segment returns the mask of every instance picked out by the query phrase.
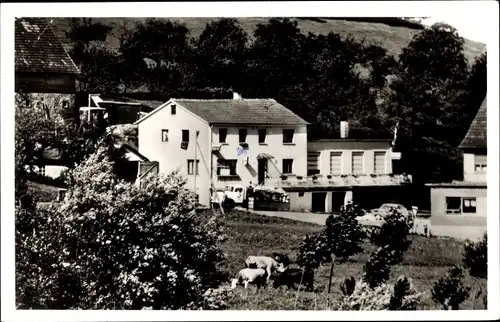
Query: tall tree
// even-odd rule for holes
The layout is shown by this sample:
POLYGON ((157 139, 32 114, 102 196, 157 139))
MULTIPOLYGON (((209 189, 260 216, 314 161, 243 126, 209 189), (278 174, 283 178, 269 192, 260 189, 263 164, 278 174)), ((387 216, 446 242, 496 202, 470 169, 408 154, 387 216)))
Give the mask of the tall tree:
POLYGON ((212 87, 231 88, 240 91, 244 84, 246 84, 244 75, 245 55, 247 50, 248 36, 246 32, 238 25, 236 19, 223 18, 206 25, 205 29, 196 41, 196 61, 197 75, 196 84, 201 87, 211 86, 212 87))
POLYGON ((168 96, 181 88, 189 86, 192 81, 192 54, 193 50, 189 41, 189 31, 184 25, 166 20, 160 19, 149 19, 144 23, 138 23, 135 29, 123 35, 120 40, 120 47, 123 57, 124 63, 123 68, 131 72, 127 76, 127 83, 136 85, 145 84, 150 92, 156 94, 163 94, 168 96))
POLYGON ((81 73, 78 77, 78 87, 79 91, 89 92, 116 91, 117 87, 120 83, 120 58, 117 51, 109 49, 106 43, 106 38, 113 28, 90 18, 71 18, 69 28, 66 32, 66 36, 72 43, 72 47, 70 54, 75 63, 79 66, 81 73))
POLYGON ((399 122, 398 139, 396 143, 398 149, 403 152, 402 165, 404 170, 412 174, 416 182, 448 181, 460 177, 461 165, 458 154, 453 149, 453 144, 457 142, 456 130, 456 120, 462 113, 459 102, 466 88, 469 69, 463 51, 464 41, 453 28, 446 25, 438 24, 417 34, 403 51, 399 58, 400 62, 395 80, 391 83, 392 95, 388 110, 388 114, 394 123, 399 122), (436 172, 438 168, 443 171, 436 172))

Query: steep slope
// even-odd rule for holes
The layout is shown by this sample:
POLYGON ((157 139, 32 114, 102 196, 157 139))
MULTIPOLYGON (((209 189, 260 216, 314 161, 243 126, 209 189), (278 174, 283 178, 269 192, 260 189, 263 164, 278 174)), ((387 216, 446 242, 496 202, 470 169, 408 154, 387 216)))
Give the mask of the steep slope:
MULTIPOLYGON (((369 43, 378 45, 386 49, 391 55, 398 56, 402 49, 408 45, 414 35, 423 28, 418 24, 406 22, 396 23, 397 18, 292 18, 297 21, 300 29, 306 34, 310 32, 316 34, 326 34, 332 31, 344 37, 351 36, 359 40, 364 40, 369 43)), ((125 30, 131 30, 136 22, 144 22, 148 18, 94 18, 94 21, 113 27, 111 34, 107 37, 107 42, 111 48, 119 48, 119 39, 125 30)), ((168 19, 185 24, 190 31, 191 36, 198 37, 205 28, 206 24, 218 18, 157 18, 161 19, 168 19)), ((464 49, 466 57, 471 61, 486 49, 486 45, 466 39, 464 49)), ((258 24, 265 24, 269 18, 237 18, 240 25, 251 37, 258 24)), ((65 32, 69 26, 69 18, 54 18, 53 29, 64 42, 65 32)), ((66 40, 65 46, 69 49, 70 45, 66 40)))

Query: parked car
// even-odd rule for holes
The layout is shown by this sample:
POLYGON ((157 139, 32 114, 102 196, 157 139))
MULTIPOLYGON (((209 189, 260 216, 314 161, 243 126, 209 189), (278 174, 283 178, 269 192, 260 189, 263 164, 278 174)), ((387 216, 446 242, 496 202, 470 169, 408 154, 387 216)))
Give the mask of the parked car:
POLYGON ((366 212, 364 215, 357 217, 358 222, 364 226, 376 226, 380 227, 384 223, 384 219, 390 214, 391 209, 396 208, 404 217, 408 217, 410 213, 408 212, 407 208, 400 204, 390 203, 386 203, 379 207, 366 212))

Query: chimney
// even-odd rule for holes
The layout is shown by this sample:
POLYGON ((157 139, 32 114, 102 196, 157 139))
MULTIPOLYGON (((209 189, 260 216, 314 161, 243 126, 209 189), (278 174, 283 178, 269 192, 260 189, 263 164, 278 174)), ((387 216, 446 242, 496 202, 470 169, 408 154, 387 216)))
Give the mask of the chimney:
POLYGON ((233 100, 241 100, 243 99, 241 95, 239 93, 235 92, 233 92, 233 100))
POLYGON ((340 137, 343 138, 347 138, 348 136, 349 129, 349 125, 347 121, 341 121, 340 124, 340 137))

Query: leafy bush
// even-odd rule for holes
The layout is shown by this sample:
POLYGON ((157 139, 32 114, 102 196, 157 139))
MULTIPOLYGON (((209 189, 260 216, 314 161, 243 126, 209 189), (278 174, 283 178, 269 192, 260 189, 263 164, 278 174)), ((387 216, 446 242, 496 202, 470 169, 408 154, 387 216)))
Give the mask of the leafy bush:
POLYGON ((224 292, 214 297, 204 292, 220 285, 223 275, 216 269, 225 256, 217 246, 221 233, 213 230, 217 227, 215 218, 207 225, 199 225, 194 210, 194 195, 184 188, 185 180, 174 173, 167 177, 151 177, 141 189, 117 179, 113 173, 113 164, 109 159, 106 148, 102 147, 86 161, 75 169, 65 202, 57 209, 52 208, 47 215, 37 212, 32 215, 45 225, 23 225, 24 235, 20 242, 26 245, 17 262, 26 267, 17 274, 28 273, 36 282, 28 281, 18 284, 19 293, 24 295, 20 307, 53 309, 68 308, 93 309, 192 309, 203 307, 205 299, 214 303, 207 306, 224 306, 219 299, 224 297, 224 292), (33 228, 33 239, 26 232, 33 228), (33 261, 33 254, 39 254, 38 261, 33 261))
POLYGON ((299 266, 313 269, 317 269, 321 264, 326 262, 330 259, 330 255, 327 251, 327 247, 326 240, 323 234, 315 234, 311 235, 306 235, 302 242, 300 243, 296 261, 299 266))
POLYGON ((464 267, 468 269, 471 276, 478 278, 487 278, 487 270, 488 266, 487 257, 487 234, 484 234, 482 241, 475 242, 467 241, 464 247, 463 257, 463 261, 464 267))
POLYGON ((370 235, 370 239, 374 245, 378 247, 371 255, 364 268, 364 273, 363 278, 370 286, 374 288, 388 280, 390 276, 390 267, 403 261, 403 256, 410 246, 412 242, 408 239, 413 223, 413 217, 406 218, 394 208, 393 208, 385 219, 384 224, 370 235))
POLYGON ((461 303, 465 301, 469 295, 470 287, 464 286, 462 282, 463 272, 461 268, 457 266, 455 266, 448 272, 447 276, 444 277, 435 282, 432 291, 432 297, 433 301, 442 305, 443 309, 448 310, 458 310, 461 303))
POLYGON ((352 295, 344 297, 340 302, 338 309, 341 310, 357 311, 362 310, 415 310, 422 299, 425 293, 418 293, 410 282, 404 276, 399 279, 395 285, 387 284, 382 284, 374 288, 373 288, 364 281, 359 281, 356 286, 352 295))

